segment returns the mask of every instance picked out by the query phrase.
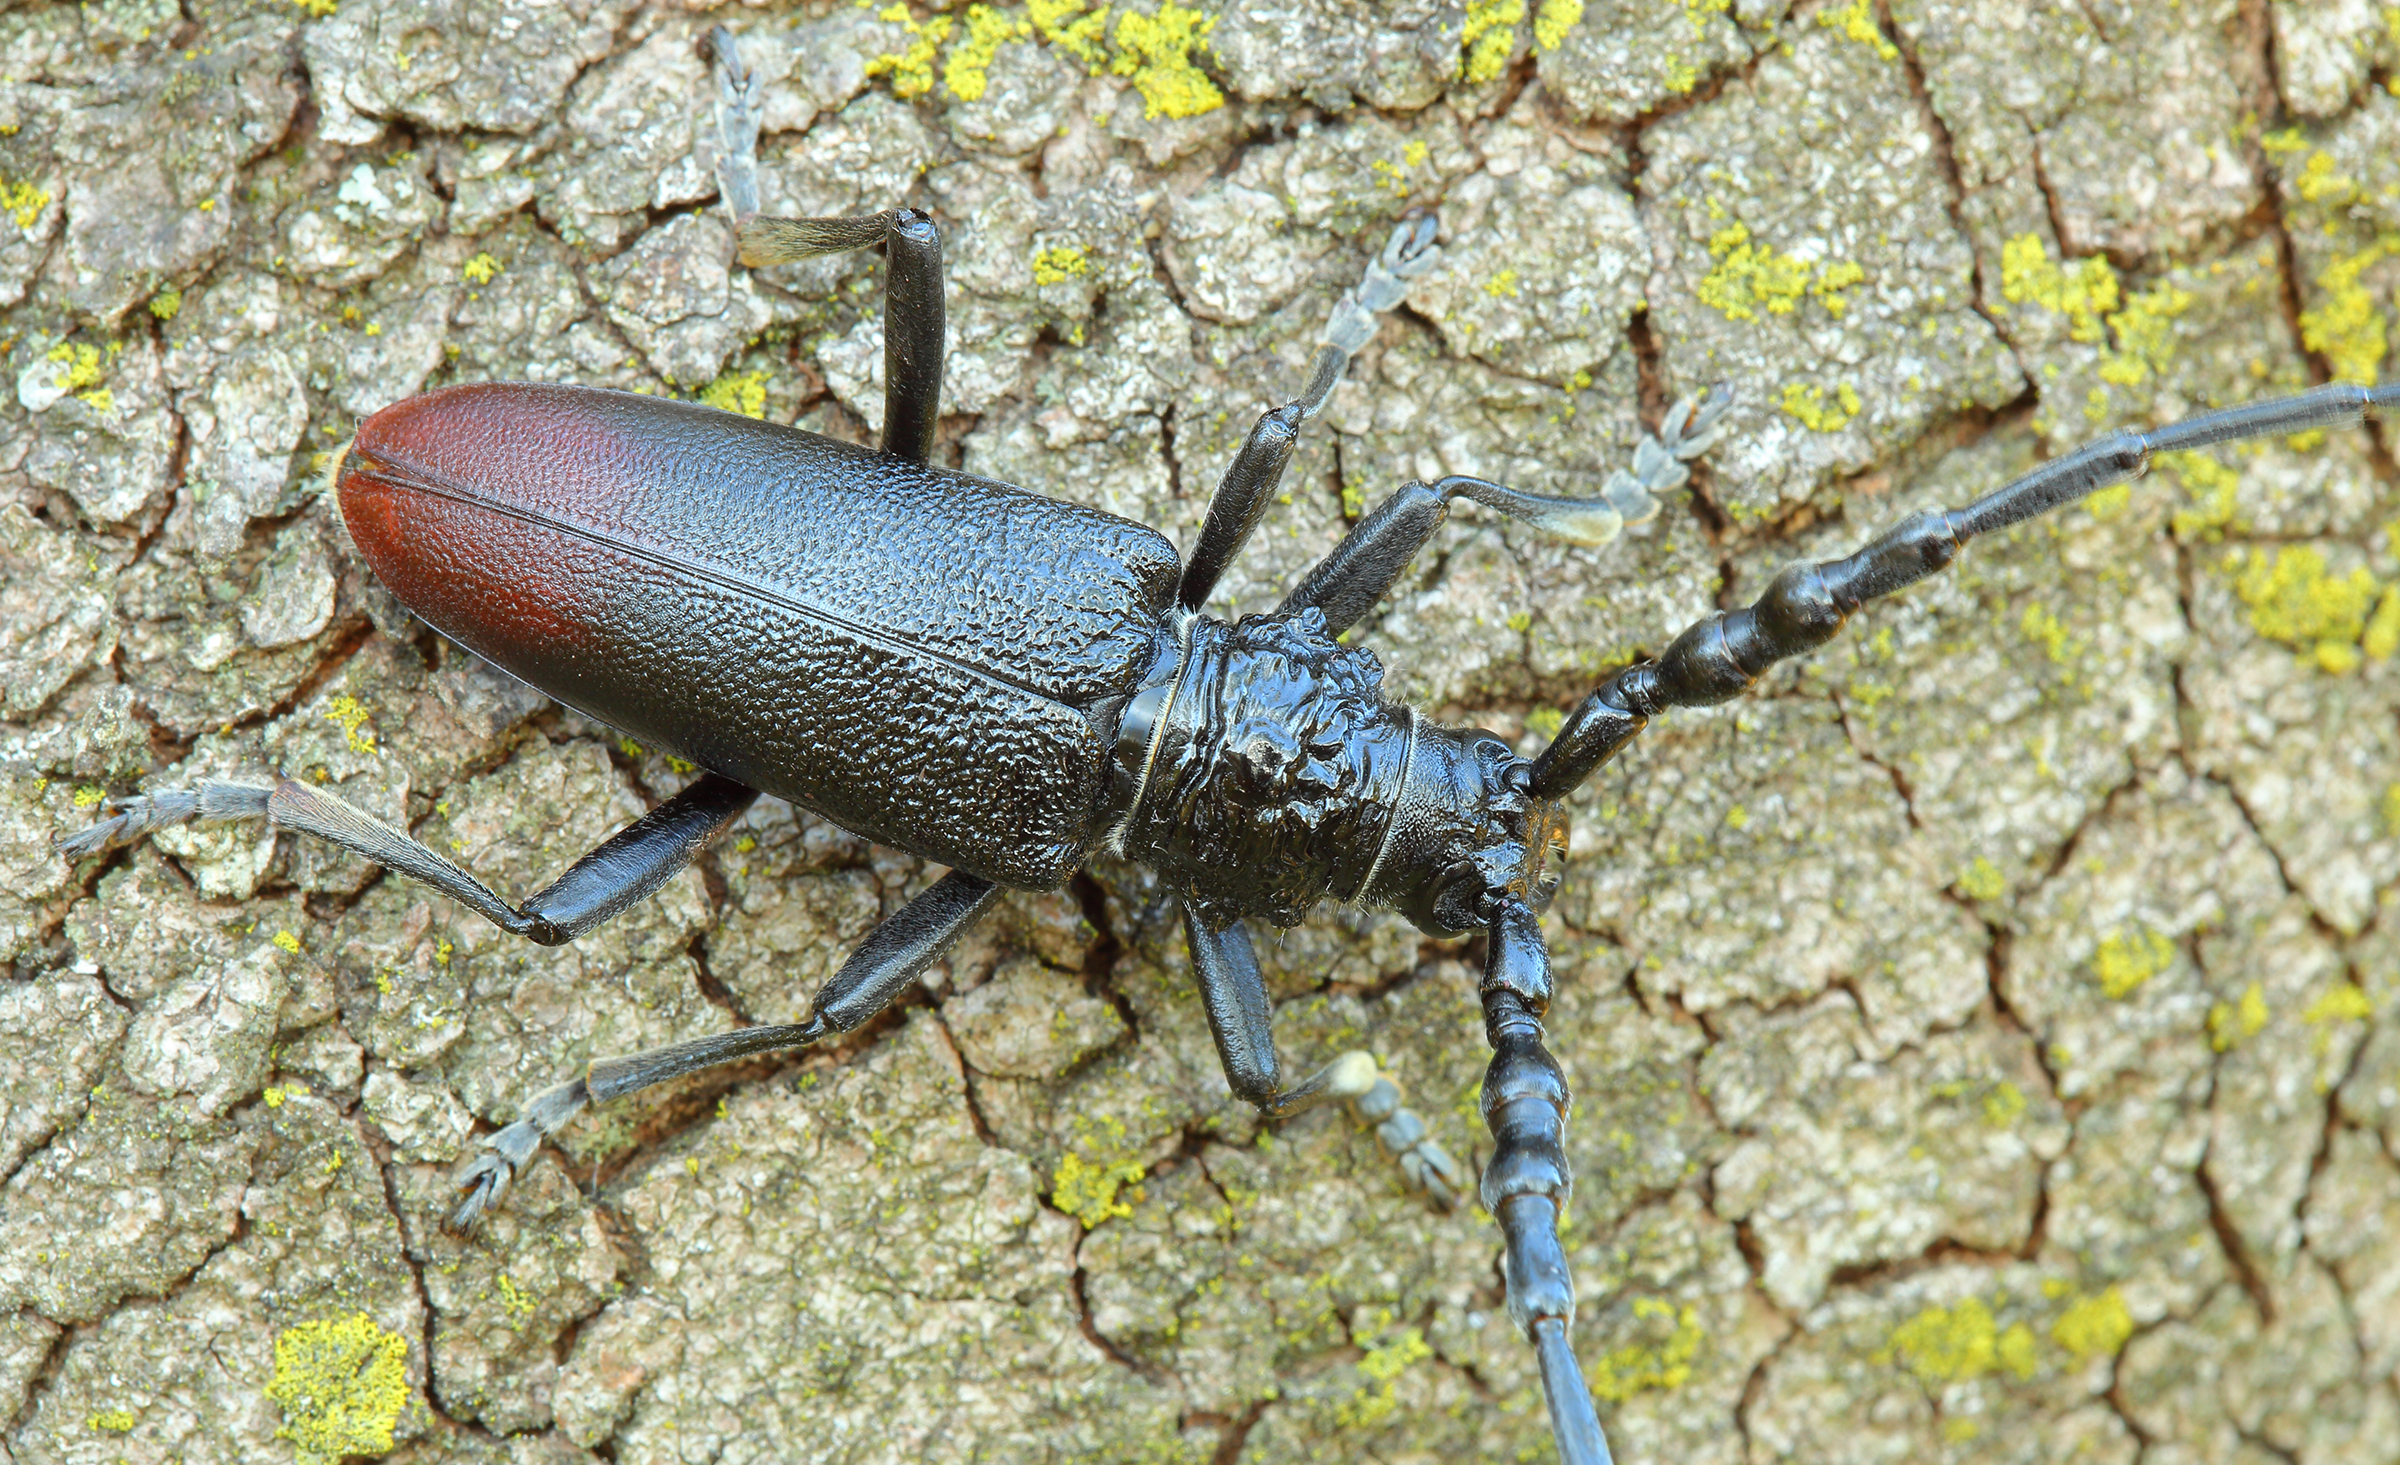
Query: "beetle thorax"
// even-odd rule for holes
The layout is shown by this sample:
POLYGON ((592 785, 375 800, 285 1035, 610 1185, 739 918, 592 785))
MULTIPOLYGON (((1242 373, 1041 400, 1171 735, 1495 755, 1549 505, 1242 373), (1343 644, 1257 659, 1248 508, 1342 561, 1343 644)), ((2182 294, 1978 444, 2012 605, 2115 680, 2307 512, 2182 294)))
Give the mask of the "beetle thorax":
POLYGON ((1236 625, 1198 616, 1184 627, 1186 652, 1153 734, 1141 796, 1119 836, 1125 855, 1155 867, 1177 893, 1213 922, 1252 916, 1291 926, 1323 899, 1358 900, 1374 882, 1419 725, 1413 711, 1382 700, 1382 668, 1371 653, 1334 642, 1317 610, 1286 618, 1251 617, 1236 625))

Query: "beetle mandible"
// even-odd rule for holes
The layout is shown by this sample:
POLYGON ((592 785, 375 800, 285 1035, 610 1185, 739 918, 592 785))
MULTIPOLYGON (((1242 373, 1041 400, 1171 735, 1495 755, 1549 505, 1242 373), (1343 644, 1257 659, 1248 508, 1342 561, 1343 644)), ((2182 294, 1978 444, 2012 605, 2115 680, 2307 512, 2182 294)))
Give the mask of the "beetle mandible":
MULTIPOLYGON (((131 800, 65 847, 85 854, 182 818, 260 818, 326 838, 440 889, 510 931, 549 945, 574 939, 655 891, 763 790, 952 870, 874 933, 816 998, 810 1017, 603 1061, 535 1100, 462 1171, 457 1224, 472 1225, 549 1135, 585 1106, 721 1062, 854 1030, 893 1000, 1008 888, 1051 888, 1103 848, 1152 866, 1181 897, 1194 969, 1229 1086, 1274 1117, 1343 1098, 1379 1122, 1410 1183, 1443 1199, 1462 1177, 1363 1053, 1286 1082, 1245 920, 1291 924, 1325 898, 1392 909, 1434 935, 1487 934, 1481 1001, 1492 1057, 1481 1106, 1495 1142, 1480 1196, 1503 1230, 1510 1315, 1537 1349, 1561 1455, 1573 1463, 1607 1458, 1597 1414, 1567 1339, 1575 1300, 1555 1228, 1571 1181, 1561 1143, 1569 1087, 1541 1041, 1552 985, 1538 921, 1556 886, 1565 797, 1666 710, 1728 701, 1780 660, 1822 646, 1859 607, 1944 569, 1967 542, 2139 474, 2155 453, 2353 423, 2393 390, 2340 385, 2097 441, 1955 511, 1915 515, 1846 558, 1786 570, 1752 606, 1708 616, 1592 693, 1530 761, 1487 732, 1440 727, 1383 697, 1375 658, 1336 640, 1385 595, 1460 497, 1586 543, 1643 514, 1706 444, 1722 395, 1685 402, 1600 500, 1560 500, 1461 475, 1399 488, 1267 615, 1232 624, 1204 614, 1210 592, 1272 503, 1295 442, 1404 282, 1433 261, 1434 216, 1405 219, 1335 319, 1300 397, 1261 416, 1220 486, 1189 558, 1141 525, 931 465, 944 347, 940 233, 926 213, 904 209, 837 221, 748 219, 741 238, 752 265, 879 245, 887 251, 887 412, 878 451, 672 401, 564 387, 487 383, 396 403, 364 424, 334 474, 350 532, 384 583, 436 629, 571 706, 693 760, 709 773, 516 907, 439 853, 316 788, 288 778, 271 789, 219 783, 131 800)), ((756 98, 731 44, 719 41, 731 136, 756 98)), ((728 171, 728 206, 754 216, 738 165, 728 171)))

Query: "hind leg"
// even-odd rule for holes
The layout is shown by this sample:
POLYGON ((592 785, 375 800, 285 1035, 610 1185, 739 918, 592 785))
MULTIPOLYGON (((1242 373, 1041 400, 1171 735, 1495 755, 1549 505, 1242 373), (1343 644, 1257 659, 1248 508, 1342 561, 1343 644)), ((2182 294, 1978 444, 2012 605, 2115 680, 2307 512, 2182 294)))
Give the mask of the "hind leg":
POLYGON ((322 788, 285 778, 272 788, 215 781, 116 802, 112 815, 59 843, 61 854, 75 860, 136 839, 152 830, 191 819, 210 821, 266 819, 274 826, 315 835, 434 888, 483 915, 503 930, 549 946, 575 939, 654 893, 758 797, 754 789, 711 773, 620 831, 519 907, 512 907, 473 874, 423 843, 322 788))

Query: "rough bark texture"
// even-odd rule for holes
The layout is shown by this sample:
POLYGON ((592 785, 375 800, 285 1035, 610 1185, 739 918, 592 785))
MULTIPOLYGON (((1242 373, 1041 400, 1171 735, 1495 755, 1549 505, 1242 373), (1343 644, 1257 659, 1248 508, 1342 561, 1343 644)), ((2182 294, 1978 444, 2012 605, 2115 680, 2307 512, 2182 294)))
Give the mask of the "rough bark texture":
MULTIPOLYGON (((0 1461, 1183 1460, 1545 1458, 1534 1360, 1501 1315, 1489 1221, 1423 1209, 1345 1113, 1264 1127, 1225 1095, 1168 905, 1141 871, 1104 866, 1063 894, 1012 901, 893 1015, 841 1049, 648 1094, 580 1122, 466 1244, 433 1224, 471 1138, 589 1057, 797 1013, 851 943, 936 873, 771 803, 658 898, 571 948, 535 950, 359 861, 251 828, 189 829, 71 868, 49 846, 106 794, 211 775, 321 778, 522 896, 692 772, 484 673, 400 614, 348 552, 316 472, 362 414, 439 382, 528 376, 686 394, 863 440, 880 416, 877 259, 848 256, 754 274, 730 266, 699 34, 727 20, 772 82, 761 157, 770 212, 932 208, 952 259, 949 461, 1157 524, 1186 544, 1244 428, 1298 383, 1325 312, 1410 203, 1439 201, 1447 255, 1358 361, 1219 605, 1260 610, 1402 477, 1457 472, 1588 493, 1672 397, 1723 378, 1741 401, 1693 494, 1612 547, 1572 550, 1468 508, 1362 632, 1408 697, 1532 745, 1601 672, 1798 556, 1839 553, 1918 505, 1961 501, 2096 431, 2383 369, 2400 258, 2400 26, 2365 0, 1471 0, 1270 0, 1213 8, 881 9, 843 1, 706 11, 601 0, 112 0, 0 9, 0 891, 0 1461)), ((1552 1032, 1573 1080, 1578 1345, 1624 1461, 2392 1461, 2400 1411, 2400 478, 2375 432, 2232 448, 1991 544, 1743 701, 1659 725, 1578 799, 1552 1032)), ((1262 947, 1289 1064, 1371 1046, 1458 1154, 1477 1149, 1473 950, 1333 911, 1262 947)))

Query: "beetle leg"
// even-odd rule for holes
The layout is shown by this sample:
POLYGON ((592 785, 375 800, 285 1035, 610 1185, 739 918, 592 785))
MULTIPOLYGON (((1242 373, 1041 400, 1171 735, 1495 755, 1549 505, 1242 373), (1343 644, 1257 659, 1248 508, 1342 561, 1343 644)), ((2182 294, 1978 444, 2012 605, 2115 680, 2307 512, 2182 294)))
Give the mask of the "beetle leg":
POLYGON ((1000 889, 993 883, 954 869, 876 928, 818 993, 805 1023, 750 1027, 593 1062, 582 1075, 537 1095, 524 1115, 488 1138, 456 1174, 455 1184, 464 1194, 450 1221, 453 1230, 469 1230, 498 1200, 541 1143, 591 1103, 605 1102, 700 1070, 759 1053, 808 1046, 830 1035, 849 1032, 879 1013, 996 901, 1000 889))
POLYGON ((2077 501, 2145 472, 2153 455, 2247 438, 2358 424, 2366 412, 2400 403, 2400 381, 2372 387, 2336 383, 2292 396, 2204 413, 2146 433, 2118 431, 2042 465, 1960 510, 1928 510, 1911 516, 1846 558, 1790 566, 1749 606, 1706 616, 1683 631, 1658 658, 1627 666, 1580 703, 1532 767, 1531 790, 1544 799, 1561 799, 1617 753, 1659 713, 1671 708, 1715 705, 1742 693, 1776 662, 1823 646, 1862 604, 1909 587, 1949 566, 1969 540, 2077 501))
POLYGON ((428 883, 510 932, 552 946, 584 934, 657 890, 756 798, 756 790, 710 773, 628 826, 516 909, 471 873, 419 841, 325 789, 285 778, 271 788, 207 781, 190 788, 119 801, 116 813, 58 844, 71 860, 126 842, 158 827, 193 817, 209 820, 266 818, 273 826, 316 835, 403 875, 428 883))
POLYGON ((1186 564, 1179 585, 1178 600, 1184 609, 1198 611, 1262 518, 1290 460, 1302 418, 1300 404, 1294 403, 1262 413, 1211 499, 1205 523, 1186 564))
POLYGON ((1187 906, 1183 918, 1204 1008, 1229 1086, 1236 1096, 1273 1118, 1289 1117, 1336 1100, 1348 1100, 1359 1117, 1376 1126, 1378 1140, 1398 1164, 1409 1189, 1424 1193, 1446 1210, 1463 1187, 1463 1170, 1431 1137, 1422 1119, 1404 1106, 1398 1084, 1378 1071, 1372 1055, 1361 1050, 1345 1053, 1308 1080, 1290 1088, 1283 1087, 1271 1027, 1271 1010, 1246 929, 1239 921, 1213 931, 1187 906))
POLYGON ((1399 220, 1378 256, 1370 262, 1359 286, 1340 297, 1324 330, 1309 381, 1298 402, 1304 423, 1319 415, 1346 372, 1350 359, 1372 339, 1380 325, 1379 317, 1403 301, 1408 282, 1429 271, 1439 261, 1440 251, 1435 241, 1439 228, 1438 216, 1430 210, 1412 210, 1399 220))
POLYGON ((719 89, 717 120, 719 139, 717 170, 721 196, 728 212, 737 225, 759 211, 756 165, 756 145, 763 107, 763 80, 742 60, 734 34, 727 26, 717 25, 706 36, 702 49, 713 58, 719 89))
POLYGON ((205 779, 187 789, 172 789, 110 801, 108 815, 87 828, 56 840, 59 854, 72 861, 133 841, 154 830, 191 820, 220 821, 267 818, 271 788, 205 779))
POLYGON ((813 1016, 806 1024, 755 1026, 593 1062, 584 1076, 557 1085, 536 1097, 518 1119, 483 1140, 478 1151, 455 1173, 454 1186, 464 1194, 448 1223, 453 1230, 469 1231, 498 1201, 541 1144, 587 1107, 685 1074, 761 1053, 805 1046, 824 1037, 828 1027, 813 1016))
POLYGON ((1481 1181, 1480 1201, 1502 1227, 1507 1304, 1511 1319, 1535 1345, 1557 1445, 1565 1465, 1604 1465, 1611 1457, 1569 1336, 1575 1309, 1574 1288, 1557 1229, 1573 1184, 1562 1141, 1571 1095, 1564 1076, 1543 1045, 1541 1018, 1552 994, 1549 961, 1534 912, 1512 899, 1495 912, 1480 994, 1492 1055, 1479 1106, 1497 1147, 1481 1181))
POLYGON ((1261 415, 1212 498, 1205 524, 1188 560, 1177 595, 1183 609, 1198 611, 1263 516, 1290 459, 1299 427, 1319 415, 1345 373, 1351 357, 1373 337, 1380 315, 1401 302, 1407 283, 1438 262, 1438 218, 1430 211, 1414 211, 1401 219, 1358 287, 1341 297, 1322 335, 1309 380, 1297 400, 1261 415))
POLYGON ((740 262, 753 268, 881 244, 886 244, 885 330, 886 386, 881 450, 921 464, 929 460, 938 421, 945 335, 941 235, 931 216, 920 210, 907 208, 854 218, 806 219, 749 218, 737 228, 740 262))

